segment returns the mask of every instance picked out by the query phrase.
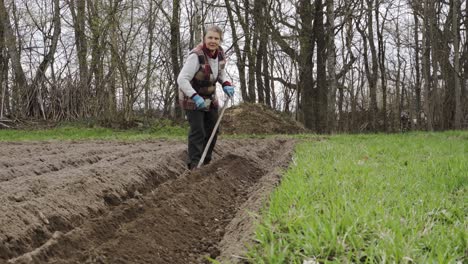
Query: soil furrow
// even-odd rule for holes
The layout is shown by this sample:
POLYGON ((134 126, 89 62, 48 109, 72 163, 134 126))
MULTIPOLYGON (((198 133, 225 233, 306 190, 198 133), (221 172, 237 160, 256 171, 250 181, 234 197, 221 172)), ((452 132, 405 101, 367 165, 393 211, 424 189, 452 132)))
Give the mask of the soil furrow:
MULTIPOLYGON (((231 223, 236 222, 237 228, 250 232, 245 215, 245 210, 258 210, 260 202, 279 180, 277 169, 286 165, 294 144, 290 141, 274 139, 258 140, 232 140, 219 142, 212 164, 191 173, 185 171, 185 142, 171 142, 159 141, 128 143, 110 142, 89 143, 75 142, 62 143, 54 142, 47 144, 47 153, 57 152, 57 156, 51 155, 41 156, 42 161, 27 165, 18 165, 18 169, 27 166, 33 168, 42 163, 54 164, 54 160, 72 160, 59 171, 49 170, 38 175, 18 176, 12 180, 0 182, 0 211, 6 213, 0 215, 0 259, 14 263, 201 263, 206 256, 228 258, 231 253, 223 254, 225 248, 240 248, 229 244, 234 236, 239 243, 245 243, 248 236, 236 233, 231 223)), ((29 155, 20 156, 16 164, 25 164, 24 160, 32 160, 29 155)), ((0 154, 6 149, 1 147, 9 143, 0 143, 0 154)), ((0 157, 0 164, 10 162, 0 157)), ((14 150, 18 155, 22 151, 14 150)), ((0 175, 6 170, 0 169, 0 175)))

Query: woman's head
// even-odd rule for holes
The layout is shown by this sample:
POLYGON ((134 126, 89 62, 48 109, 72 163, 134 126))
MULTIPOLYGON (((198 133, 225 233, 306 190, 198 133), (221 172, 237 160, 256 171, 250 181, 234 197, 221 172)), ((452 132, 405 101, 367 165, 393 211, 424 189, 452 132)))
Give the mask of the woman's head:
POLYGON ((206 29, 204 37, 204 43, 209 50, 213 51, 217 50, 219 46, 222 41, 222 37, 223 33, 220 27, 218 26, 211 26, 206 29))

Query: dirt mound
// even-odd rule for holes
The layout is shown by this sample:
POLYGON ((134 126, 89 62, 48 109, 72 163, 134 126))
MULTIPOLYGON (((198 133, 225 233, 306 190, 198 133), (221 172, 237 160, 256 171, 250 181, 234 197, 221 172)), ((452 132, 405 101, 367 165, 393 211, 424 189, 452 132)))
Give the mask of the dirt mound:
POLYGON ((186 143, 174 141, 118 142, 76 142, 0 143, 0 238, 0 263, 203 263, 207 256, 224 260, 232 260, 232 255, 240 255, 252 232, 252 218, 245 215, 250 211, 257 211, 267 195, 279 180, 279 170, 289 162, 294 142, 280 139, 259 140, 219 140, 212 163, 194 172, 185 171, 186 143))
POLYGON ((287 115, 273 110, 263 105, 257 104, 242 103, 242 104, 228 108, 225 113, 221 125, 221 129, 222 133, 231 134, 292 134, 305 133, 306 129, 300 124, 287 115))

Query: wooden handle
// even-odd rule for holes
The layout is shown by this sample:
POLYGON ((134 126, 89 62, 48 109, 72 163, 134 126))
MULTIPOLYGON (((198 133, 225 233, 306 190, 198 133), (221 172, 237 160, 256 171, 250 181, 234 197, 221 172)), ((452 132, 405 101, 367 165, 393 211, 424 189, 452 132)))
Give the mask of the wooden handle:
POLYGON ((223 107, 215 125, 215 126, 207 143, 205 147, 204 151, 200 160, 197 166, 197 168, 200 168, 204 161, 206 157, 206 155, 216 132, 222 118, 227 107, 227 103, 228 103, 229 98, 228 96, 224 102, 223 107))

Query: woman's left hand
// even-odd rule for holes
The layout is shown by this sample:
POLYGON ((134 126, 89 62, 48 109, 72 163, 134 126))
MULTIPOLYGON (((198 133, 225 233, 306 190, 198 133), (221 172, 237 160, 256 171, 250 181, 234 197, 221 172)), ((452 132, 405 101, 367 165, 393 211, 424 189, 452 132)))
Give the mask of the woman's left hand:
POLYGON ((223 90, 229 97, 232 97, 234 94, 234 88, 236 87, 232 86, 225 86, 224 85, 223 90))

